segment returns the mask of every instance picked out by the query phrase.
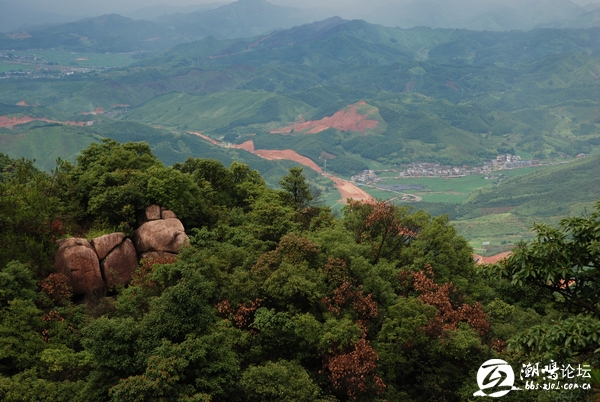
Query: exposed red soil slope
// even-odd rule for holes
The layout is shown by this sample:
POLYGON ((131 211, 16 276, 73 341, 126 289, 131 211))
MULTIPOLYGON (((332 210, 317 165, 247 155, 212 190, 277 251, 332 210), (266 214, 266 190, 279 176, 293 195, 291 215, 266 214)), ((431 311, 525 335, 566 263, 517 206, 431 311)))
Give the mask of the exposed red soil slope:
POLYGON ((363 133, 368 129, 375 128, 379 122, 378 120, 370 120, 366 117, 376 109, 374 108, 365 115, 358 113, 356 109, 358 105, 367 105, 364 101, 349 106, 344 109, 337 112, 332 117, 324 117, 323 119, 315 121, 306 121, 298 122, 282 128, 271 131, 272 134, 288 134, 292 132, 303 132, 309 134, 316 134, 330 128, 341 130, 346 130, 355 131, 363 133))
POLYGON ((513 253, 510 251, 506 251, 508 252, 503 252, 493 256, 488 257, 480 256, 482 255, 473 254, 474 258, 476 259, 476 263, 479 265, 486 264, 494 264, 510 256, 513 253))
POLYGON ((363 201, 374 202, 374 198, 369 194, 352 183, 329 174, 324 175, 329 178, 333 181, 336 188, 340 193, 342 197, 344 203, 351 198, 355 200, 363 201))
POLYGON ((301 155, 294 151, 289 149, 287 150, 270 150, 262 149, 256 150, 252 140, 239 144, 233 145, 234 148, 243 149, 265 159, 272 160, 280 160, 282 159, 291 160, 308 167, 322 174, 322 169, 310 159, 301 155))
MULTIPOLYGON (((282 159, 291 160, 308 167, 323 175, 322 169, 312 160, 299 154, 292 150, 267 150, 261 149, 256 151, 252 140, 232 146, 235 148, 243 149, 265 159, 272 160, 278 160, 282 159)), ((324 175, 332 180, 336 188, 341 194, 343 202, 350 198, 357 200, 369 201, 373 201, 373 197, 352 183, 329 174, 324 174, 324 175)))
POLYGON ((214 145, 219 145, 221 144, 217 141, 207 136, 197 132, 189 131, 186 133, 191 134, 200 137, 204 139, 214 145))

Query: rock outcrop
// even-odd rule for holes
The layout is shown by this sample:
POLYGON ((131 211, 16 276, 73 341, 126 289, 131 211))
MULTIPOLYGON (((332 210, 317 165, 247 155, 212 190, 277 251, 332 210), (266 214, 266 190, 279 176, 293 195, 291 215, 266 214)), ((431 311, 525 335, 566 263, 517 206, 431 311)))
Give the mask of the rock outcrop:
POLYGON ((100 261, 106 258, 107 255, 116 247, 124 241, 125 234, 121 232, 117 232, 98 237, 93 239, 91 243, 95 250, 97 254, 100 261))
POLYGON ((87 239, 77 238, 63 239, 59 243, 59 248, 56 254, 54 265, 56 272, 66 275, 70 280, 74 295, 89 294, 104 288, 104 281, 101 273, 99 260, 95 250, 87 239))
POLYGON ((112 250, 101 263, 102 272, 106 285, 110 288, 119 284, 128 284, 131 280, 133 274, 138 265, 138 257, 134 245, 130 239, 126 239, 112 250))
POLYGON ((63 273, 70 279, 74 295, 90 294, 106 288, 111 288, 116 285, 129 283, 140 259, 146 258, 169 257, 176 257, 183 244, 189 240, 180 221, 172 211, 157 205, 150 205, 139 218, 141 224, 134 234, 133 241, 127 238, 124 233, 119 232, 100 236, 89 241, 83 238, 72 238, 59 241, 59 248, 56 254, 54 265, 56 272, 63 273))
POLYGON ((134 233, 134 244, 138 254, 144 258, 153 258, 157 256, 167 256, 179 253, 182 245, 189 240, 187 235, 181 222, 172 211, 162 208, 159 209, 160 213, 160 219, 153 219, 156 215, 156 206, 147 207, 144 222, 134 233))

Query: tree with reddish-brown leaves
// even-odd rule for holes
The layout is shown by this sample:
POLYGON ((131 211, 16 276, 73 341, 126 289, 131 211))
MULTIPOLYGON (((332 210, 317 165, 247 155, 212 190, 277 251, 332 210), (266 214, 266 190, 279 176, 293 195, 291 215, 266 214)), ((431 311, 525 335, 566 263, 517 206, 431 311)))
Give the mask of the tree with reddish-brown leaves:
POLYGON ((329 376, 332 383, 335 388, 341 390, 349 397, 355 399, 358 394, 365 393, 371 388, 377 393, 384 391, 386 386, 382 379, 376 373, 376 362, 379 358, 377 353, 373 348, 368 340, 363 337, 348 351, 331 356, 326 359, 325 367, 329 372, 329 376))
POLYGON ((42 293, 46 294, 55 304, 60 306, 67 304, 72 296, 72 292, 69 279, 66 275, 58 273, 53 273, 39 283, 39 287, 42 293))
POLYGON ((376 375, 376 362, 379 358, 377 353, 366 338, 368 333, 369 322, 377 317, 379 311, 377 303, 373 299, 372 294, 364 295, 362 285, 355 287, 345 280, 335 291, 332 297, 326 296, 322 301, 329 313, 339 316, 349 308, 362 332, 361 339, 350 347, 326 357, 324 364, 324 369, 329 372, 329 377, 334 388, 343 391, 348 397, 355 398, 357 394, 365 393, 368 389, 372 389, 379 393, 385 389, 385 384, 381 378, 376 375))
POLYGON ((373 299, 371 294, 364 296, 363 291, 363 286, 361 285, 356 288, 347 281, 334 290, 334 297, 325 296, 321 301, 325 305, 329 312, 334 314, 339 315, 344 307, 351 306, 359 324, 366 334, 367 331, 366 326, 369 320, 375 318, 378 313, 378 305, 373 299))
POLYGON ((260 307, 261 299, 259 298, 247 303, 241 303, 237 309, 233 308, 228 300, 224 300, 218 303, 217 304, 217 310, 221 315, 234 322, 238 328, 246 328, 251 322, 255 311, 260 307))
POLYGON ((427 333, 431 336, 437 337, 442 335, 445 330, 455 330, 459 322, 466 322, 483 337, 489 330, 489 325, 480 303, 476 303, 471 305, 463 304, 455 307, 451 302, 450 293, 453 287, 452 283, 447 283, 441 286, 433 281, 434 275, 430 266, 426 266, 424 271, 417 272, 412 274, 414 279, 414 289, 421 294, 417 297, 425 303, 434 306, 437 310, 436 315, 430 322, 427 327, 427 333))
POLYGON ((423 271, 413 272, 405 270, 399 273, 405 295, 399 297, 395 305, 388 307, 383 325, 377 336, 377 349, 381 356, 380 369, 387 384, 419 400, 431 400, 442 397, 446 400, 463 400, 457 396, 458 389, 464 385, 464 381, 489 355, 489 348, 485 341, 485 337, 489 329, 487 318, 480 303, 468 304, 461 302, 461 295, 454 294, 456 290, 451 283, 436 283, 434 273, 430 266, 426 266, 423 271))
POLYGON ((350 199, 344 210, 344 225, 354 233, 357 243, 366 243, 371 245, 372 260, 375 265, 381 258, 392 258, 399 255, 402 249, 418 236, 421 221, 424 216, 420 212, 411 214, 409 208, 394 206, 390 201, 378 201, 374 203, 367 203, 350 199))

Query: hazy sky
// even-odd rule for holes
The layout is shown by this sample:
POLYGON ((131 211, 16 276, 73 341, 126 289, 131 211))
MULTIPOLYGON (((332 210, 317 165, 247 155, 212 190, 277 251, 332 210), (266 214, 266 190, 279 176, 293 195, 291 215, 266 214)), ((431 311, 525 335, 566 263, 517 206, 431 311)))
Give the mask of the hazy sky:
MULTIPOLYGON (((98 15, 108 13, 127 13, 145 7, 160 4, 165 4, 182 6, 216 2, 225 3, 232 2, 228 0, 19 0, 21 4, 30 2, 36 4, 40 8, 62 14, 79 15, 98 15)), ((299 8, 316 7, 336 8, 345 7, 354 9, 358 9, 363 7, 372 10, 377 7, 392 2, 403 2, 409 0, 299 0, 267 0, 274 4, 290 6, 299 8)), ((570 0, 574 3, 581 5, 585 5, 591 2, 596 2, 600 0, 570 0)), ((12 2, 16 0, 6 0, 6 2, 12 2)), ((4 2, 0 0, 0 6, 4 2)), ((450 2, 453 0, 446 0, 450 2)))

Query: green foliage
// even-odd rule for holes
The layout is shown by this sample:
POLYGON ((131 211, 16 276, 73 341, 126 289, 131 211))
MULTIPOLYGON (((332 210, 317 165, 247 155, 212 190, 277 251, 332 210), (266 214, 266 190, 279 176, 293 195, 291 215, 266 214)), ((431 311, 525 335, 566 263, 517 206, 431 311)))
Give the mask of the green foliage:
POLYGON ((42 274, 51 266, 51 255, 56 249, 55 240, 64 233, 63 218, 64 205, 59 198, 59 192, 52 178, 36 169, 31 161, 9 159, 0 176, 0 266, 4 266, 10 261, 15 260, 30 263, 35 273, 42 274))
POLYGON ((328 169, 339 174, 347 176, 355 174, 368 169, 369 168, 365 163, 344 155, 334 157, 336 158, 329 160, 328 169))
POLYGON ((538 356, 544 359, 569 359, 581 355, 587 357, 592 349, 596 348, 593 353, 598 354, 600 351, 597 347, 600 342, 600 321, 588 315, 582 314, 562 319, 558 322, 533 326, 524 331, 510 340, 509 345, 515 350, 531 356, 538 356))
POLYGON ((190 175, 171 168, 165 168, 152 153, 148 145, 144 143, 129 143, 122 145, 113 140, 106 139, 100 144, 93 144, 79 155, 76 166, 63 162, 58 171, 59 179, 69 184, 69 191, 67 195, 72 203, 81 211, 80 219, 86 219, 100 224, 130 232, 134 228, 137 218, 137 214, 150 204, 158 204, 173 210, 184 222, 198 225, 205 215, 201 188, 194 181, 190 175))
POLYGON ((297 401, 318 401, 319 388, 313 381, 303 367, 297 363, 283 360, 276 362, 267 362, 263 365, 257 366, 251 366, 243 372, 240 384, 250 401, 284 401, 288 402, 297 401))
POLYGON ((0 306, 5 306, 14 299, 18 299, 33 300, 35 296, 35 292, 37 285, 32 276, 32 274, 29 268, 23 264, 15 261, 14 261, 7 264, 0 272, 0 306))
POLYGON ((282 178, 279 183, 281 187, 285 192, 285 199, 287 203, 297 211, 305 208, 309 206, 313 198, 311 191, 305 177, 302 173, 303 168, 299 167, 296 167, 289 169, 289 174, 282 178))
POLYGON ((600 323, 599 289, 597 284, 598 239, 600 224, 600 204, 596 204, 596 211, 585 217, 574 217, 563 219, 557 229, 543 224, 533 225, 538 238, 528 243, 520 243, 510 258, 503 263, 497 264, 495 274, 510 280, 513 285, 536 290, 558 309, 565 312, 579 314, 559 321, 535 326, 511 340, 511 345, 514 349, 541 356, 568 357, 575 355, 589 356, 600 351, 597 347, 600 337, 600 323))

